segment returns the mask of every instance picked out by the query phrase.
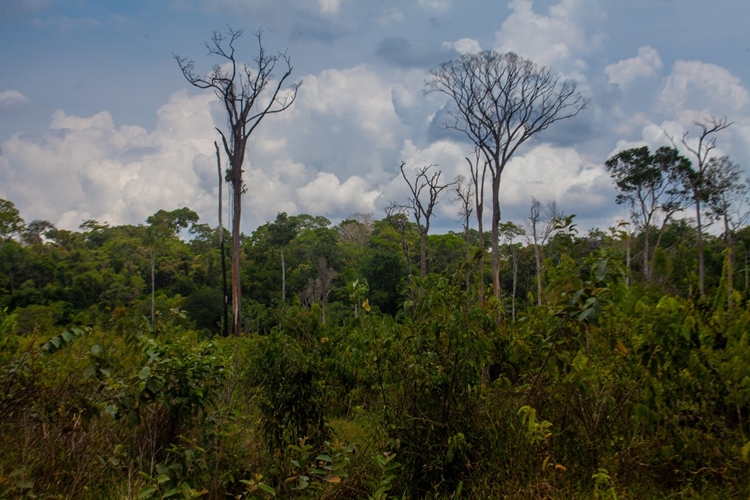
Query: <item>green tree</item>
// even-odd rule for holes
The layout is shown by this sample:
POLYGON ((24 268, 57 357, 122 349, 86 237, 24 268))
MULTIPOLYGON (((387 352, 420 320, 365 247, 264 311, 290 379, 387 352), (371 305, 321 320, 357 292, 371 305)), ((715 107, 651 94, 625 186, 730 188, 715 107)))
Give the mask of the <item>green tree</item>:
POLYGON ((148 237, 147 242, 149 246, 151 265, 151 322, 154 323, 155 309, 155 278, 156 256, 156 248, 171 238, 176 238, 181 230, 198 221, 199 217, 195 212, 185 207, 168 212, 164 210, 160 210, 147 218, 148 228, 148 237))
POLYGON ((650 228, 661 213, 661 223, 653 253, 659 248, 660 241, 666 226, 673 215, 684 208, 684 204, 687 193, 680 182, 679 172, 689 168, 690 161, 681 156, 675 148, 661 147, 653 155, 647 146, 622 151, 607 160, 605 164, 607 171, 613 179, 619 192, 616 199, 618 204, 629 203, 633 222, 644 234, 643 275, 646 280, 650 280, 653 271, 652 254, 650 247, 650 228))
POLYGON ((23 232, 25 224, 13 202, 4 199, 0 199, 0 251, 2 250, 7 240, 23 232))

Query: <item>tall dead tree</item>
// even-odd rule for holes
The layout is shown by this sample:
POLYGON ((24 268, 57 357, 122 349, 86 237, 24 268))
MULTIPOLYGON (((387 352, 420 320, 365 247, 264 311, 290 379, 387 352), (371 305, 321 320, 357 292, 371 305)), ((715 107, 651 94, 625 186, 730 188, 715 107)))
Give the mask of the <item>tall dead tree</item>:
MULTIPOLYGON (((697 141, 693 146, 688 143, 688 130, 682 135, 681 143, 694 159, 694 164, 687 163, 679 171, 684 186, 691 192, 691 199, 696 209, 697 243, 699 262, 698 276, 699 280, 699 289, 701 297, 705 297, 704 276, 704 262, 703 239, 702 211, 713 195, 714 185, 712 177, 708 175, 712 152, 716 146, 716 133, 728 128, 731 124, 726 118, 718 119, 713 116, 700 122, 693 122, 699 129, 697 141)), ((677 147, 674 138, 667 135, 675 148, 677 147)))
POLYGON ((226 260, 225 245, 223 223, 223 206, 222 208, 224 175, 222 174, 220 150, 217 142, 214 141, 217 163, 217 167, 219 180, 218 187, 218 220, 219 238, 221 257, 223 307, 222 336, 228 336, 228 330, 229 326, 228 317, 228 288, 227 283, 226 260))
POLYGON ((418 168, 413 183, 405 173, 405 162, 401 162, 400 169, 402 176, 409 187, 411 194, 408 206, 414 217, 420 237, 420 277, 424 278, 426 274, 426 241, 435 207, 438 203, 438 198, 441 192, 455 183, 440 184, 441 170, 430 172, 434 164, 418 168))
POLYGON ((540 66, 513 53, 500 53, 496 51, 484 51, 476 54, 464 54, 460 58, 444 63, 430 70, 432 77, 426 84, 426 92, 440 92, 450 97, 454 106, 449 112, 451 118, 442 126, 464 132, 482 153, 490 171, 492 187, 492 266, 493 290, 496 297, 500 298, 499 258, 499 237, 498 226, 501 218, 499 192, 501 176, 506 166, 519 147, 532 137, 556 122, 577 115, 589 102, 577 90, 577 82, 570 80, 561 81, 554 70, 540 66))
POLYGON ((240 335, 241 329, 240 246, 240 232, 242 197, 245 190, 242 174, 248 139, 263 119, 269 115, 279 113, 289 108, 295 100, 301 82, 293 83, 287 90, 282 89, 292 72, 290 59, 285 52, 269 56, 261 42, 262 31, 255 32, 258 44, 258 52, 251 64, 238 62, 235 52, 235 44, 244 31, 229 28, 226 34, 214 30, 210 43, 206 44, 208 55, 219 58, 220 62, 214 65, 212 71, 204 76, 194 73, 194 61, 178 56, 174 56, 183 74, 189 83, 200 89, 212 89, 224 106, 229 129, 226 133, 217 127, 226 153, 229 159, 228 179, 232 186, 233 195, 232 246, 232 291, 233 335, 240 335), (283 72, 278 79, 274 80, 273 72, 278 62, 284 64, 283 72))

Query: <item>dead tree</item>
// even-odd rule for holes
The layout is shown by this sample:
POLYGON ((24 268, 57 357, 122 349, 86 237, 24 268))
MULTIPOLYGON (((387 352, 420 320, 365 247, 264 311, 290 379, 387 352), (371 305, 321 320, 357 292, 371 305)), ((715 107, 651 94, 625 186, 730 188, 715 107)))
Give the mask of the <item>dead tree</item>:
POLYGON ((553 70, 539 66, 513 53, 500 53, 496 51, 484 51, 476 54, 464 54, 460 58, 441 64, 431 70, 432 78, 426 83, 426 92, 439 92, 449 96, 455 105, 449 112, 451 118, 442 126, 464 132, 482 153, 490 171, 492 187, 492 266, 493 290, 496 297, 500 298, 499 259, 499 236, 498 227, 501 215, 499 193, 501 176, 506 166, 519 147, 532 137, 556 122, 576 115, 589 103, 577 90, 577 82, 570 80, 561 81, 553 70))
POLYGON ((295 100, 301 82, 293 83, 286 91, 282 88, 292 72, 290 59, 285 52, 269 56, 261 42, 262 31, 255 32, 258 44, 258 53, 253 59, 253 64, 239 63, 235 51, 235 44, 244 31, 229 28, 226 34, 214 30, 210 43, 206 44, 208 55, 218 57, 221 62, 214 65, 212 71, 204 76, 194 73, 194 61, 178 56, 174 56, 183 74, 189 83, 200 89, 212 89, 224 106, 229 129, 226 133, 217 127, 230 165, 227 177, 233 189, 232 252, 232 292, 233 334, 239 336, 241 329, 240 246, 240 232, 242 195, 245 191, 242 174, 248 139, 263 119, 269 115, 279 113, 289 108, 295 100), (278 62, 284 64, 283 72, 277 80, 273 80, 273 72, 278 62))
POLYGON ((420 238, 420 277, 424 278, 426 274, 426 241, 435 207, 438 203, 438 198, 441 192, 455 183, 440 184, 441 171, 430 172, 434 164, 418 168, 413 183, 405 173, 405 162, 402 162, 399 168, 404 179, 409 187, 411 195, 407 206, 414 216, 420 238))
MULTIPOLYGON (((683 134, 681 142, 684 147, 694 158, 694 164, 687 163, 679 172, 683 183, 691 194, 691 198, 696 210, 697 238, 697 243, 699 262, 698 276, 699 280, 699 289, 701 297, 705 297, 704 276, 704 262, 702 217, 703 204, 707 204, 709 200, 713 195, 713 179, 708 174, 711 157, 711 152, 716 148, 716 138, 714 134, 727 128, 732 124, 725 118, 719 119, 712 117, 694 124, 700 129, 696 146, 690 146, 687 139, 689 131, 683 134)), ((674 138, 667 135, 675 148, 676 146, 674 138)))

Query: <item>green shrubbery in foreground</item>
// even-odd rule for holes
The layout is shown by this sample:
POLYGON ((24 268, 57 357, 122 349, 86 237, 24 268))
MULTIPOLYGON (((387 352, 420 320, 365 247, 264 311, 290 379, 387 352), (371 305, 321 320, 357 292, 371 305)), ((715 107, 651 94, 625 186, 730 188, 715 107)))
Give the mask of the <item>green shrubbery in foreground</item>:
POLYGON ((395 318, 364 309, 356 317, 323 323, 320 308, 292 305, 277 311, 278 324, 269 334, 215 339, 182 328, 179 309, 151 324, 120 311, 117 326, 70 329, 53 336, 47 331, 19 334, 14 314, 3 313, 0 325, 0 498, 496 498, 747 498, 749 494, 750 313, 739 294, 729 302, 719 289, 715 303, 660 295, 625 283, 617 260, 600 251, 578 264, 564 257, 548 270, 547 301, 518 312, 515 323, 500 313, 499 304, 467 299, 462 273, 438 275, 414 283, 411 298, 395 318))

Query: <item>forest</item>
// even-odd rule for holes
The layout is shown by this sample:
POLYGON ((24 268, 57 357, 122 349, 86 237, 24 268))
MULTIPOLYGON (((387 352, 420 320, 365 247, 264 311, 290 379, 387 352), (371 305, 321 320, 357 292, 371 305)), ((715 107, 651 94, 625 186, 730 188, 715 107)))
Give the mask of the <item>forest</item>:
MULTIPOLYGON (((465 126, 477 146, 471 181, 443 181, 436 166, 400 168, 413 196, 385 208, 384 216, 359 212, 336 224, 321 215, 281 213, 248 235, 239 232, 239 205, 235 204, 232 231, 202 220, 188 207, 160 210, 138 225, 114 225, 88 219, 76 230, 60 229, 45 220, 26 221, 12 200, 0 200, 0 498, 132 499, 193 498, 532 499, 747 498, 750 494, 750 228, 746 225, 748 184, 730 158, 713 156, 717 133, 732 124, 716 118, 697 123, 698 130, 652 152, 646 147, 623 150, 606 161, 620 203, 629 208, 629 221, 610 228, 579 229, 575 214, 564 214, 554 203, 531 200, 526 221, 500 220, 499 177, 512 154, 494 146, 522 142, 559 119, 572 117, 587 105, 574 88, 512 54, 500 57, 490 52, 447 63, 433 71, 432 91, 456 90, 450 78, 473 64, 519 65, 556 102, 546 123, 529 103, 527 124, 493 135, 465 126), (459 204, 457 230, 440 235, 429 231, 436 204, 459 204), (487 174, 492 185, 491 226, 485 231, 479 193, 487 174)), ((221 138, 230 165, 226 178, 241 201, 245 137, 221 138)), ((231 78, 200 80, 189 61, 177 59, 190 83, 218 85, 226 103, 246 103, 231 78)), ((217 38, 214 52, 234 63, 233 51, 220 51, 227 38, 217 38)), ((293 94, 277 108, 281 112, 293 103, 293 94)), ((460 109, 462 95, 451 94, 460 109)))

